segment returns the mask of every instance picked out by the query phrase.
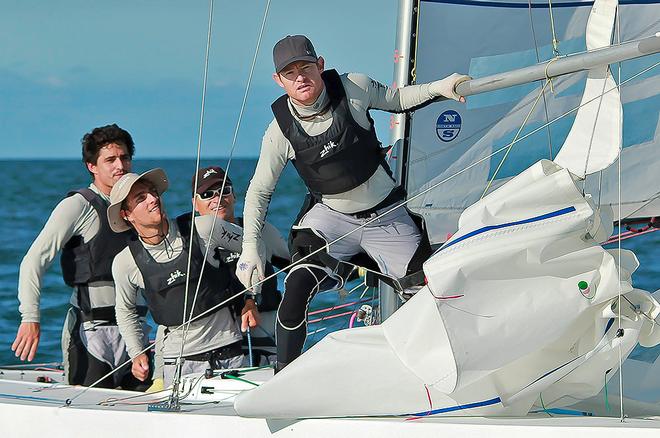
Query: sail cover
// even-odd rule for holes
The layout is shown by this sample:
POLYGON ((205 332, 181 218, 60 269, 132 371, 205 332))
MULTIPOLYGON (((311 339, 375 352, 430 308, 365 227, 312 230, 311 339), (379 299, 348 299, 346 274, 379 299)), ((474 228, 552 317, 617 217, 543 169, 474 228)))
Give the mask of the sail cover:
MULTIPOLYGON (((575 119, 574 111, 544 129, 543 125, 579 106, 585 92, 586 72, 554 79, 534 107, 543 84, 535 83, 469 97, 466 105, 451 101, 442 101, 416 111, 410 120, 409 155, 407 166, 407 188, 410 197, 443 180, 449 180, 411 202, 410 207, 425 217, 432 243, 444 242, 448 235, 456 231, 458 218, 462 211, 481 197, 490 179, 495 176, 490 192, 540 159, 555 159, 570 131, 575 119), (523 139, 514 144, 503 163, 504 152, 490 155, 511 143, 527 116, 527 122, 518 137, 523 139)), ((585 31, 593 2, 580 0, 548 3, 522 0, 421 0, 414 72, 415 83, 431 81, 458 71, 479 77, 527 66, 551 59, 555 54, 564 55, 587 50, 585 31), (557 44, 553 46, 553 27, 557 44)), ((610 66, 614 80, 624 82, 620 95, 624 113, 621 162, 621 205, 623 217, 644 217, 660 215, 660 184, 655 180, 660 168, 660 67, 635 76, 660 61, 659 54, 610 66)), ((620 16, 620 41, 630 41, 653 35, 660 27, 657 1, 622 1, 620 16)), ((592 194, 597 203, 617 205, 618 201, 618 167, 617 163, 586 178, 586 191, 592 194)), ((619 31, 615 29, 614 38, 616 43, 619 31)))

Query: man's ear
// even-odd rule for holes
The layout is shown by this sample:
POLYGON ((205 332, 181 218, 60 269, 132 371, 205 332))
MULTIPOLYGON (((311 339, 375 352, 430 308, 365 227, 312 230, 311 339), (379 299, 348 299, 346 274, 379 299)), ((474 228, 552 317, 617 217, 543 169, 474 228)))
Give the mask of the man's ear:
POLYGON ((321 74, 324 70, 324 58, 321 56, 319 56, 317 61, 317 65, 321 74))
POLYGON ((281 79, 279 74, 278 73, 274 73, 272 76, 273 80, 282 88, 284 88, 284 85, 281 79))
POLYGON ((193 196, 192 201, 194 208, 195 211, 201 214, 201 211, 200 213, 197 200, 197 196, 193 196))
POLYGON ((130 218, 129 217, 129 213, 128 215, 124 209, 120 210, 120 217, 125 221, 130 223, 131 222, 132 222, 130 218))
POLYGON ((95 175, 98 173, 97 167, 96 164, 92 163, 86 162, 86 166, 89 172, 95 175))

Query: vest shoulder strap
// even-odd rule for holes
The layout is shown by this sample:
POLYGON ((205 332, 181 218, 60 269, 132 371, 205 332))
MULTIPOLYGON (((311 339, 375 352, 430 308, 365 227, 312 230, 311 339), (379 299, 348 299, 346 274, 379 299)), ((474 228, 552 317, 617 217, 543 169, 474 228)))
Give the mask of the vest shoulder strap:
POLYGON ((282 132, 287 139, 289 137, 289 133, 292 127, 293 121, 293 116, 290 111, 288 107, 288 95, 281 95, 277 100, 275 100, 271 106, 272 111, 279 126, 282 132))
POLYGON ((334 107, 338 104, 341 99, 346 95, 340 76, 336 70, 332 69, 323 72, 322 77, 329 97, 334 107))
POLYGON ((85 200, 96 210, 99 215, 105 216, 105 211, 107 206, 104 200, 96 193, 92 190, 87 187, 75 190, 73 190, 67 193, 66 197, 69 197, 78 194, 82 195, 85 200))

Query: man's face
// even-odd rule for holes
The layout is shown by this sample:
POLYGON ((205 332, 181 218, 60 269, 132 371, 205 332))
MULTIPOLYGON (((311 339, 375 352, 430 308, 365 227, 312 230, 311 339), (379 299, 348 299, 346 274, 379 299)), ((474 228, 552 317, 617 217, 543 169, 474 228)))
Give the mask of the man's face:
POLYGON ((125 209, 122 210, 125 218, 135 227, 147 227, 161 224, 164 214, 162 207, 161 200, 155 187, 148 181, 139 180, 133 185, 125 201, 125 209))
POLYGON ((93 175, 95 185, 104 193, 109 194, 115 183, 125 174, 131 172, 131 158, 125 145, 116 143, 111 143, 102 147, 99 151, 99 155, 95 164, 90 163, 86 163, 88 169, 93 175))
POLYGON ((235 198, 232 186, 225 184, 225 191, 232 191, 228 194, 221 197, 219 191, 222 185, 219 185, 208 190, 203 195, 196 194, 194 198, 195 207, 200 215, 216 214, 221 219, 228 221, 233 221, 234 217, 235 198))
POLYGON ((310 105, 314 103, 323 90, 324 84, 321 76, 324 66, 324 61, 321 56, 316 63, 305 61, 300 61, 292 63, 288 65, 278 73, 273 74, 273 78, 278 85, 283 88, 288 96, 296 103, 304 105, 310 105))

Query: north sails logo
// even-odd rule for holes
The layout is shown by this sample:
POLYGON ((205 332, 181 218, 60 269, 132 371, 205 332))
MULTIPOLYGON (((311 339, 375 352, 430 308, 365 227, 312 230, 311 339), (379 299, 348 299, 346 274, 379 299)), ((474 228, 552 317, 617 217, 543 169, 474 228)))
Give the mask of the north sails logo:
POLYGON ((333 141, 329 142, 323 146, 323 150, 320 153, 320 157, 322 158, 324 157, 339 145, 333 141))
POLYGON ((169 277, 167 281, 167 284, 168 286, 174 283, 176 280, 177 279, 185 276, 186 274, 180 271, 181 270, 177 270, 173 272, 171 272, 169 277))
POLYGON ((218 173, 217 172, 217 171, 213 169, 209 169, 204 173, 203 178, 204 179, 208 178, 210 175, 218 173))

